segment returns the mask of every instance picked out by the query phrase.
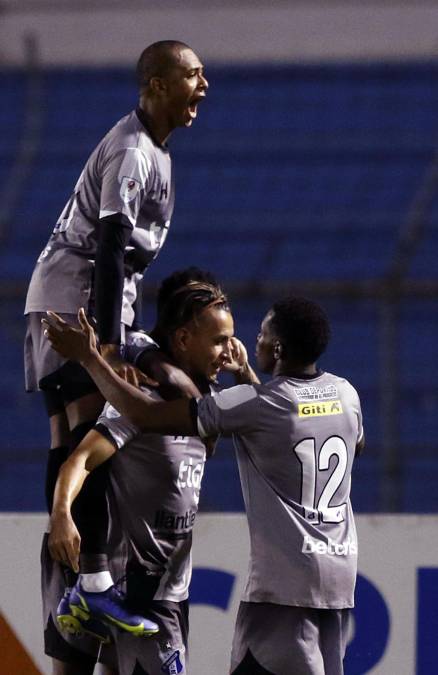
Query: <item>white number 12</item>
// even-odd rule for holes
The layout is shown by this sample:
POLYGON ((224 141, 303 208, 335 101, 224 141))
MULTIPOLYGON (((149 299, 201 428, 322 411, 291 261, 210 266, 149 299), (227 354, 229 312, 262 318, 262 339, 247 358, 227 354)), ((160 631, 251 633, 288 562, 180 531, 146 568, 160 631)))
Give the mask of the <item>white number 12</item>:
POLYGON ((324 523, 335 523, 342 522, 345 517, 346 503, 334 506, 328 506, 344 478, 348 460, 347 446, 342 438, 337 436, 332 436, 324 442, 318 454, 318 459, 316 464, 315 439, 309 438, 302 440, 294 447, 294 451, 301 464, 302 471, 301 503, 304 508, 306 520, 310 522, 319 522, 319 513, 324 523), (317 471, 327 471, 329 468, 331 456, 336 456, 338 460, 337 464, 328 479, 322 491, 317 504, 315 504, 316 481, 317 471))

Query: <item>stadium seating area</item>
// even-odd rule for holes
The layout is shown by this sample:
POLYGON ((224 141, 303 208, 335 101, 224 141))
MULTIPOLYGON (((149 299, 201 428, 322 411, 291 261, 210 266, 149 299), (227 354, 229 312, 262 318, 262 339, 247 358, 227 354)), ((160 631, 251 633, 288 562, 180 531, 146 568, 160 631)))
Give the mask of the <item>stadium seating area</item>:
MULTIPOLYGON (((434 157, 438 126, 438 63, 349 65, 210 69, 210 93, 192 130, 177 130, 171 139, 177 184, 176 208, 168 243, 147 275, 147 284, 155 283, 175 269, 195 263, 213 271, 230 289, 241 283, 250 288, 261 280, 290 285, 304 281, 359 281, 380 279, 389 268, 401 227, 434 157)), ((0 219, 0 331, 3 349, 3 385, 0 392, 3 424, 0 452, 0 510, 42 510, 42 491, 47 424, 40 400, 22 393, 22 312, 25 288, 35 262, 91 150, 111 125, 137 104, 132 74, 125 70, 46 70, 37 82, 43 104, 41 133, 30 173, 24 179, 15 211, 0 219)), ((398 401, 400 442, 398 450, 403 481, 400 509, 404 511, 438 511, 438 501, 431 487, 438 477, 438 462, 433 455, 438 429, 438 395, 432 386, 436 379, 437 300, 408 301, 400 307, 398 350, 400 381, 398 401)), ((321 365, 347 376, 356 384, 362 396, 369 450, 357 465, 353 498, 357 511, 380 511, 382 502, 382 456, 381 381, 385 366, 381 358, 380 304, 377 299, 323 298, 333 322, 333 344, 321 365)), ((3 193, 25 129, 30 82, 21 71, 0 72, 1 101, 0 106, 0 197, 3 193)), ((237 473, 227 444, 211 462, 205 478, 203 509, 237 510, 242 506, 237 473)), ((438 250, 438 211, 435 204, 429 215, 425 236, 409 272, 412 279, 433 279, 438 250)), ((235 296, 236 333, 253 349, 258 323, 270 302, 235 296)), ((151 308, 145 307, 146 321, 152 321, 151 308)))

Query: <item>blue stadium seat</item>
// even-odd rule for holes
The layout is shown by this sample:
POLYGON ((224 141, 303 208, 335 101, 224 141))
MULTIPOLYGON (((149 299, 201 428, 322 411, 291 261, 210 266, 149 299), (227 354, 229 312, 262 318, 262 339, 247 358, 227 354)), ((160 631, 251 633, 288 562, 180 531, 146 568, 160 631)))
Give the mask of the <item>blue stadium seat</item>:
MULTIPOLYGON (((193 263, 210 270, 227 286, 241 285, 250 290, 263 280, 293 290, 296 281, 360 281, 380 278, 389 270, 399 233, 435 153, 438 124, 438 66, 434 63, 409 64, 345 64, 297 66, 217 67, 209 69, 210 91, 192 130, 179 130, 171 137, 177 188, 176 208, 168 243, 147 274, 148 284, 156 284, 173 270, 193 263)), ((43 134, 15 213, 3 229, 0 256, 0 282, 26 284, 36 260, 74 186, 86 158, 106 131, 136 104, 132 73, 124 69, 51 69, 43 73, 43 134)), ((323 300, 333 320, 333 341, 321 364, 352 379, 361 393, 370 451, 358 463, 354 500, 357 510, 376 510, 378 503, 379 463, 377 454, 383 427, 379 412, 381 359, 377 302, 323 300)), ((409 456, 409 448, 418 447, 418 425, 426 432, 425 453, 437 435, 438 399, 430 384, 435 379, 436 328, 436 301, 404 302, 399 323, 400 377, 402 392, 400 423, 400 453, 406 457, 405 509, 413 509, 421 502, 421 482, 437 473, 431 458, 409 456)), ((23 323, 19 318, 24 303, 21 297, 2 310, 0 333, 7 365, 1 399, 6 421, 3 433, 4 454, 36 451, 36 460, 27 466, 29 485, 41 475, 48 427, 37 398, 22 392, 21 361, 23 323)), ((24 133, 29 79, 20 69, 1 71, 0 128, 0 191, 5 184, 24 133)), ((413 280, 427 280, 436 277, 438 204, 435 199, 425 224, 425 233, 409 272, 413 280)), ((231 476, 229 494, 220 494, 206 475, 205 508, 241 508, 230 449, 223 449, 213 461, 219 474, 231 476)), ((260 320, 269 305, 262 307, 256 302, 235 300, 236 331, 253 350, 260 320)), ((0 508, 8 508, 13 494, 1 485, 0 508)), ((21 507, 38 508, 38 490, 21 507)), ((146 322, 153 322, 152 307, 145 305, 146 322)), ((11 472, 23 472, 25 463, 11 472)))

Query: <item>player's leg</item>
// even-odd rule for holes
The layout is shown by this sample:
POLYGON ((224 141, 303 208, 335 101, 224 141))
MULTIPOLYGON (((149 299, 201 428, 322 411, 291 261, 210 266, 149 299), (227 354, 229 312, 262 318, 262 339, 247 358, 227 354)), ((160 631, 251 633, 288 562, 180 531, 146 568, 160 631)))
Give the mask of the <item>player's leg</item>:
MULTIPOLYGON (((90 474, 74 503, 72 511, 74 519, 81 536, 81 572, 93 574, 107 571, 107 579, 101 579, 102 586, 94 590, 106 590, 112 583, 108 570, 107 550, 108 514, 106 494, 108 481, 108 468, 106 463, 90 474)), ((77 383, 73 386, 69 383, 62 388, 66 404, 66 409, 71 435, 71 452, 76 448, 94 426, 104 404, 104 400, 97 390, 88 391, 77 383)))
POLYGON ((188 601, 179 602, 157 601, 152 600, 158 587, 160 578, 148 575, 142 566, 135 565, 128 568, 127 573, 127 601, 133 611, 147 614, 159 626, 159 633, 157 638, 145 639, 138 639, 125 632, 117 632, 115 637, 117 649, 118 661, 120 675, 159 675, 177 673, 184 675, 187 671, 188 649, 188 601))
POLYGON ((63 362, 61 358, 49 345, 43 334, 41 323, 42 313, 32 313, 26 317, 27 325, 24 347, 24 363, 26 391, 33 392, 43 390, 46 409, 48 415, 50 426, 51 443, 47 461, 45 491, 47 507, 50 514, 54 488, 60 466, 67 456, 70 443, 70 434, 63 401, 56 378, 52 376, 59 369, 63 362))
MULTIPOLYGON (((93 673, 99 649, 100 644, 95 638, 85 637, 79 640, 73 636, 60 632, 57 620, 57 612, 66 587, 65 571, 62 566, 51 558, 47 544, 47 533, 44 537, 41 553, 42 588, 44 627, 44 646, 45 652, 52 660, 53 673, 57 675, 87 675, 93 673)), ((68 606, 66 611, 70 611, 68 606)))
MULTIPOLYGON (((56 623, 56 615, 64 616, 70 614, 70 610, 67 596, 64 592, 65 587, 72 587, 77 579, 73 573, 52 560, 48 551, 46 534, 43 541, 42 560, 42 586, 45 621, 44 641, 46 653, 52 657, 52 671, 54 675, 90 675, 94 672, 97 654, 99 653, 99 644, 96 639, 74 640, 69 636, 60 634, 56 623)), ((44 392, 44 397, 49 415, 52 445, 48 460, 46 476, 46 498, 49 511, 51 511, 54 489, 59 468, 62 463, 68 455, 68 440, 70 436, 66 415, 62 410, 62 398, 58 390, 44 392)), ((102 626, 97 626, 95 634, 102 636, 102 626)), ((118 672, 113 669, 107 669, 107 675, 113 675, 118 672)), ((115 655, 111 658, 115 663, 115 655)))
POLYGON ((47 510, 50 515, 52 508, 54 491, 60 467, 67 458, 69 453, 70 441, 70 431, 62 397, 59 391, 55 389, 51 389, 42 392, 44 397, 46 409, 49 419, 51 442, 46 465, 45 492, 47 510))
POLYGON ((343 675, 344 671, 343 666, 343 662, 348 642, 351 614, 351 610, 347 609, 337 610, 328 610, 319 610, 321 617, 320 621, 321 649, 323 656, 326 675, 343 675))
POLYGON ((317 610, 266 603, 254 603, 242 602, 239 608, 233 641, 230 672, 234 675, 271 675, 278 673, 294 673, 294 675, 325 675, 323 659, 319 645, 319 630, 317 610))
MULTIPOLYGON (((70 434, 62 396, 57 382, 56 373, 63 363, 62 359, 52 350, 43 334, 41 323, 42 315, 37 313, 28 314, 24 351, 26 390, 31 391, 45 390, 44 398, 50 424, 51 444, 47 462, 45 492, 48 511, 51 510, 54 488, 59 469, 68 454, 70 443, 70 434)), ((76 675, 92 673, 94 668, 95 656, 85 654, 74 645, 70 645, 61 635, 57 628, 56 611, 65 586, 65 580, 62 568, 50 558, 46 534, 43 539, 41 553, 42 595, 44 618, 44 643, 45 653, 52 658, 53 670, 58 675, 76 675)))
MULTIPOLYGON (((89 628, 92 619, 101 619, 107 623, 136 635, 146 636, 155 634, 158 630, 157 625, 142 615, 134 614, 126 607, 124 597, 114 585, 110 570, 108 558, 108 540, 109 518, 107 502, 107 495, 109 462, 106 462, 89 475, 73 505, 72 514, 81 537, 80 568, 79 579, 69 595, 68 600, 69 607, 75 619, 79 620, 83 628, 89 628)), ((72 440, 72 450, 78 446, 95 424, 97 418, 103 407, 104 401, 88 374, 77 364, 68 363, 62 370, 62 388, 72 440)), ((73 625, 73 619, 66 617, 61 620, 73 625)))
MULTIPOLYGON (((54 675, 91 675, 94 671, 97 657, 100 652, 100 639, 111 640, 110 632, 102 623, 93 619, 79 625, 80 630, 86 635, 79 640, 67 635, 61 636, 53 624, 52 618, 50 615, 45 634, 46 650, 52 657, 54 675)), ((76 386, 73 391, 79 395, 77 411, 69 415, 67 410, 63 417, 58 410, 50 418, 53 445, 60 436, 66 439, 66 427, 70 438, 70 447, 74 447, 94 424, 103 404, 100 394, 92 392, 80 397, 81 389, 76 386), (77 422, 73 427, 74 433, 69 429, 72 422, 77 422)), ((43 586, 47 589, 51 584, 56 596, 51 606, 56 606, 56 602, 65 586, 68 589, 74 586, 76 579, 72 572, 47 559, 43 566, 46 571, 52 568, 52 572, 43 586)), ((70 591, 65 589, 63 596, 57 606, 58 623, 63 619, 63 625, 71 628, 70 591)), ((111 654, 111 647, 105 647, 102 658, 110 661, 115 667, 101 666, 101 672, 107 675, 117 675, 115 652, 111 654)), ((52 470, 54 475, 53 489, 60 464, 53 462, 52 470)), ((54 405, 54 395, 44 397, 54 405)), ((59 396, 63 396, 62 389, 56 391, 59 396)), ((49 488, 49 499, 54 494, 49 488)), ((106 530, 104 540, 106 544, 106 530)))

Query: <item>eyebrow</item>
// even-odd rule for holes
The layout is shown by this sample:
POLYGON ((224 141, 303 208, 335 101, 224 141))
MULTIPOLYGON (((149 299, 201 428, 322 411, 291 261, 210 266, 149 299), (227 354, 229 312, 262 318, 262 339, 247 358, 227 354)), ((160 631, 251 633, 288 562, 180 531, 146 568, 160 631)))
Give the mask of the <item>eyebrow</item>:
POLYGON ((185 69, 188 71, 199 71, 204 69, 204 67, 201 63, 201 65, 195 66, 187 66, 185 69))

